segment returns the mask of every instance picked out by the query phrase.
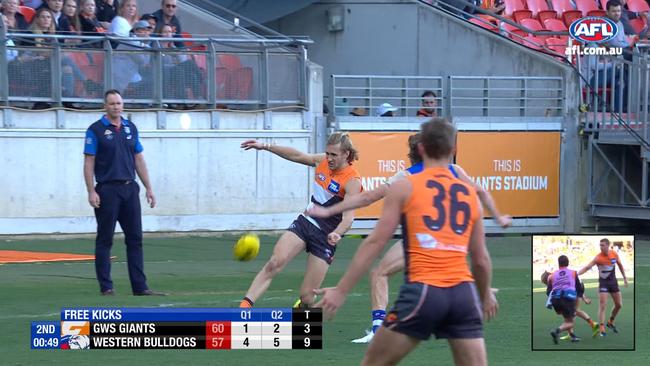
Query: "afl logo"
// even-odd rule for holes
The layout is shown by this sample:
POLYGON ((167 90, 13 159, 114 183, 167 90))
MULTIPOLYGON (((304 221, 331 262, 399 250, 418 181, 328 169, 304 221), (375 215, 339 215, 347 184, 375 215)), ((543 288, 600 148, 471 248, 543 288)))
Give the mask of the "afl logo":
POLYGON ((618 34, 619 30, 616 24, 608 18, 591 16, 582 18, 576 20, 570 25, 569 32, 572 38, 583 43, 603 43, 611 40, 618 34))
POLYGON ((318 180, 321 181, 325 181, 326 179, 325 175, 321 173, 320 172, 317 176, 318 180))

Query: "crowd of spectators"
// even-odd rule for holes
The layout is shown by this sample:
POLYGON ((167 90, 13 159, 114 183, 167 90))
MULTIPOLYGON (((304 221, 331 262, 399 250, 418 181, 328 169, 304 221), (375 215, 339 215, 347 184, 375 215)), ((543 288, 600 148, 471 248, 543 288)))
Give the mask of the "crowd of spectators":
MULTIPOLYGON (((560 255, 564 255, 568 256, 572 265, 573 269, 578 269, 590 262, 599 253, 599 243, 600 237, 592 236, 539 236, 534 238, 533 249, 533 280, 538 280, 544 271, 551 272, 557 268, 557 259, 560 255)), ((624 265, 626 272, 629 277, 633 277, 634 249, 633 243, 630 238, 620 237, 609 237, 612 245, 610 249, 617 252, 621 261, 624 265)), ((593 269, 581 277, 589 279, 593 279, 597 278, 598 274, 596 269, 593 269)))
MULTIPOLYGON (((138 0, 1 0, 0 6, 5 29, 8 34, 6 45, 10 47, 7 52, 8 67, 11 79, 16 81, 14 87, 35 97, 47 97, 51 95, 51 86, 45 81, 50 80, 51 70, 52 45, 58 42, 60 46, 65 47, 61 53, 61 91, 63 97, 80 97, 100 95, 103 90, 102 80, 92 80, 85 74, 81 64, 85 63, 92 64, 97 61, 93 56, 93 52, 76 52, 68 48, 101 49, 105 47, 104 40, 57 39, 37 36, 42 35, 90 36, 107 35, 126 38, 136 37, 141 39, 123 39, 111 41, 112 48, 116 50, 144 50, 152 48, 165 48, 175 52, 162 55, 164 69, 169 72, 171 80, 185 80, 194 81, 196 85, 172 87, 164 87, 164 97, 181 99, 200 92, 196 90, 201 80, 200 71, 192 58, 183 54, 184 41, 166 42, 145 39, 152 37, 182 38, 181 20, 176 16, 178 0, 162 0, 160 9, 150 14, 139 14, 138 0), (77 53, 88 58, 80 63, 77 53), (17 51, 10 46, 21 46, 17 51)), ((144 53, 115 52, 113 58, 115 72, 113 76, 114 87, 127 95, 135 98, 152 95, 151 88, 153 84, 150 56, 144 53)), ((46 103, 36 103, 37 107, 46 103)))

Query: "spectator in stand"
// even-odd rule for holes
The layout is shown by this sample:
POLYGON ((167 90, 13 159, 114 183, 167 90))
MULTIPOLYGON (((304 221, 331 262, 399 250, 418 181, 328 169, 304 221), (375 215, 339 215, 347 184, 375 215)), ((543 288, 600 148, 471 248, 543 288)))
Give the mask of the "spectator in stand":
MULTIPOLYGON (((15 60, 18 56, 18 51, 14 49, 11 48, 16 46, 15 45, 15 44, 12 39, 11 39, 7 37, 5 41, 5 45, 7 46, 6 57, 8 63, 15 60)), ((7 18, 3 13, 0 18, 1 18, 4 26, 6 27, 7 25, 7 18)))
POLYGON ((29 22, 25 18, 19 11, 19 0, 2 0, 2 14, 6 16, 7 20, 6 20, 5 24, 8 30, 12 31, 21 30, 27 30, 29 27, 29 22))
POLYGON ((118 15, 114 17, 110 25, 109 29, 109 33, 119 36, 124 37, 129 37, 130 33, 134 25, 139 19, 137 11, 137 0, 125 0, 119 5, 118 15))
POLYGON ((105 29, 97 18, 96 13, 96 6, 94 0, 80 0, 80 10, 79 15, 81 23, 81 29, 85 35, 100 35, 106 32, 105 29))
POLYGON ((43 1, 41 0, 23 0, 22 3, 25 6, 32 7, 30 8, 36 9, 40 8, 43 3, 43 1))
MULTIPOLYGON (((161 33, 162 26, 167 24, 171 25, 173 31, 174 37, 182 38, 181 33, 182 31, 180 21, 176 15, 177 7, 177 0, 162 0, 160 9, 153 13, 157 20, 158 29, 154 32, 158 34, 161 33)), ((182 41, 177 41, 179 42, 175 42, 177 48, 181 48, 184 46, 182 41)))
MULTIPOLYGON (((163 94, 165 98, 177 99, 186 99, 190 97, 188 89, 192 91, 192 96, 197 99, 201 94, 201 87, 202 75, 198 67, 191 56, 177 52, 163 53, 163 87, 164 85, 163 94)), ((174 38, 172 26, 167 24, 162 27, 160 35, 163 38, 174 38)), ((175 42, 169 41, 160 41, 160 47, 164 49, 177 49, 175 42)))
POLYGON ((82 30, 78 12, 77 11, 77 4, 76 0, 65 0, 63 8, 63 16, 66 16, 70 25, 71 30, 73 33, 80 34, 82 30))
POLYGON ((160 32, 157 28, 157 18, 152 14, 148 13, 141 16, 140 20, 143 20, 148 21, 151 26, 153 30, 156 30, 156 34, 160 34, 160 32))
POLYGON ((645 13, 636 13, 628 10, 627 4, 627 0, 618 0, 621 4, 622 8, 621 16, 620 20, 624 27, 624 33, 628 35, 637 35, 641 37, 647 37, 648 24, 650 24, 650 16, 647 12, 645 13), (644 21, 645 27, 638 35, 630 23, 630 19, 635 19, 641 16, 644 21))
POLYGON ((68 35, 71 33, 71 26, 67 17, 63 16, 62 10, 63 8, 63 0, 47 0, 47 2, 42 4, 39 9, 44 8, 49 9, 52 13, 54 17, 55 27, 57 34, 68 35))
POLYGON ((118 14, 120 4, 118 0, 98 0, 96 3, 96 16, 98 20, 102 25, 103 29, 108 29, 112 21, 118 14))
MULTIPOLYGON (((632 61, 632 57, 633 51, 632 52, 630 41, 629 43, 627 39, 624 31, 619 31, 615 37, 611 40, 601 45, 608 47, 619 47, 623 49, 623 56, 627 61, 632 61)), ((613 21, 613 22, 617 24, 618 29, 624 30, 625 28, 621 20, 622 10, 622 3, 618 0, 609 0, 606 5, 606 17, 613 21)))
MULTIPOLYGON (((126 98, 136 98, 151 95, 152 75, 151 69, 150 56, 144 52, 134 53, 128 53, 120 52, 114 54, 113 83, 116 88, 124 92, 126 98)), ((134 37, 138 37, 147 38, 151 31, 149 23, 145 21, 139 21, 134 24, 132 32, 134 37)), ((145 50, 150 48, 147 42, 133 40, 121 43, 117 48, 119 50, 145 50)))
POLYGON ((421 100, 422 108, 417 111, 416 116, 419 117, 437 117, 437 96, 432 90, 427 90, 421 95, 422 101, 421 100))
POLYGON ((398 108, 394 107, 389 103, 382 103, 377 109, 377 115, 381 117, 392 117, 394 116, 394 112, 398 110, 398 108))
MULTIPOLYGON (((38 35, 55 35, 56 31, 54 23, 54 16, 51 10, 47 8, 41 7, 36 12, 32 23, 28 29, 30 33, 38 35)), ((49 47, 54 40, 53 38, 41 38, 35 37, 23 42, 21 45, 39 47, 49 47)), ((30 51, 26 51, 23 53, 30 55, 30 51)), ((39 52, 40 55, 44 54, 43 52, 39 52)), ((37 56, 40 58, 45 56, 37 56)))
MULTIPOLYGON (((28 89, 31 97, 49 97, 51 94, 51 89, 49 81, 51 78, 51 51, 47 50, 39 51, 38 48, 51 46, 55 39, 53 38, 27 38, 20 44, 24 46, 33 46, 32 50, 20 52, 15 62, 9 63, 8 68, 8 73, 21 82, 21 86, 28 89)), ((37 10, 32 23, 29 28, 29 32, 35 35, 53 35, 56 33, 53 20, 54 16, 50 10, 46 8, 41 8, 37 10)), ((51 105, 41 102, 37 102, 33 108, 38 109, 48 108, 51 105)), ((63 81, 72 80, 72 77, 62 77, 63 81)), ((72 85, 62 85, 64 89, 69 89, 72 85)))
POLYGON ((368 114, 366 109, 361 107, 355 107, 349 114, 353 116, 367 116, 367 114, 368 114))

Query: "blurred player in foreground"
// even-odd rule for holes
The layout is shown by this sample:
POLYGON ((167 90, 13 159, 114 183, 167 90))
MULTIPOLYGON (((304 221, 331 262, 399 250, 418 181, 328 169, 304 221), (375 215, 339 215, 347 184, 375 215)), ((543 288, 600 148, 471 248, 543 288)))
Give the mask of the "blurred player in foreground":
MULTIPOLYGON (((372 305, 371 311, 372 327, 365 336, 352 340, 352 343, 369 343, 384 320, 388 304, 389 290, 388 278, 404 269, 404 251, 402 240, 398 240, 385 254, 376 268, 370 272, 371 301, 372 305)), ((418 144, 420 140, 420 133, 409 136, 409 151, 408 156, 412 166, 405 170, 399 172, 388 180, 386 184, 380 186, 374 190, 365 191, 354 197, 328 207, 314 206, 307 210, 306 214, 313 217, 329 217, 347 211, 367 206, 385 197, 390 185, 397 180, 421 172, 423 168, 422 158, 418 151, 418 144)), ((448 169, 454 176, 469 184, 473 185, 481 202, 488 210, 497 224, 505 229, 512 224, 512 217, 500 214, 491 195, 478 184, 474 184, 462 168, 457 165, 449 164, 448 169)))
POLYGON ((492 272, 491 260, 485 244, 482 211, 475 188, 453 176, 447 165, 455 150, 456 131, 452 124, 440 117, 421 125, 421 141, 418 147, 424 163, 424 171, 392 183, 385 198, 382 215, 373 231, 361 245, 337 287, 314 290, 324 298, 315 306, 321 306, 330 319, 342 305, 347 295, 386 245, 401 221, 404 239, 405 261, 405 282, 401 287, 397 301, 369 346, 362 365, 395 365, 417 346, 420 341, 429 339, 432 333, 438 338, 447 338, 457 365, 487 365, 487 358, 483 336, 483 315, 488 320, 496 315, 498 305, 494 294, 490 291, 492 272), (470 272, 466 258, 469 252, 471 256, 472 272, 470 272))
MULTIPOLYGON (((274 248, 272 256, 256 276, 241 303, 239 307, 252 307, 254 303, 269 287, 273 278, 277 274, 297 255, 304 250, 308 253, 307 266, 300 292, 300 300, 306 307, 314 304, 313 288, 319 288, 334 257, 337 244, 350 227, 354 219, 353 212, 349 212, 326 219, 311 218, 301 214, 278 240, 274 248)), ((241 143, 243 149, 267 150, 287 160, 316 168, 310 206, 316 203, 323 205, 331 205, 352 197, 362 190, 359 174, 351 164, 359 157, 348 135, 343 133, 333 133, 328 139, 325 154, 307 154, 289 147, 278 146, 251 140, 241 143)))
POLYGON ((606 336, 605 326, 604 322, 608 296, 608 292, 613 299, 614 305, 607 323, 607 327, 615 333, 619 332, 614 323, 615 318, 619 312, 622 306, 622 298, 615 273, 615 267, 617 264, 624 280, 625 287, 628 287, 628 283, 623 266, 617 253, 613 250, 609 251, 610 241, 606 238, 602 238, 599 243, 601 252, 588 264, 578 271, 578 275, 582 275, 595 265, 597 265, 599 273, 599 308, 600 336, 606 336))

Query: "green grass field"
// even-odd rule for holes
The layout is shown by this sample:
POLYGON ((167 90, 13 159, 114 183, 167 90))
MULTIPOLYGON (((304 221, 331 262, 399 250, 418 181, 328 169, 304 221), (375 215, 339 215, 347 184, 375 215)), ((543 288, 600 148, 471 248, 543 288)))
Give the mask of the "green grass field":
MULTIPOLYGON (((335 320, 324 324, 324 349, 320 351, 271 351, 139 350, 42 351, 30 349, 30 321, 35 320, 58 320, 60 308, 70 306, 153 307, 160 306, 189 307, 236 307, 255 274, 269 256, 276 237, 262 236, 262 251, 254 262, 241 263, 231 260, 231 249, 236 237, 207 238, 190 236, 181 238, 145 239, 146 272, 152 289, 168 292, 168 297, 130 297, 123 244, 117 242, 112 253, 118 256, 113 268, 117 297, 99 297, 93 262, 75 263, 11 264, 0 265, 0 339, 2 365, 110 364, 111 366, 139 364, 168 365, 350 365, 359 364, 366 347, 349 343, 351 339, 359 337, 369 325, 369 294, 367 280, 362 281, 355 289, 335 320)), ((636 352, 583 352, 575 353, 544 351, 531 352, 531 253, 529 237, 497 237, 487 239, 494 266, 494 286, 499 288, 500 311, 497 318, 484 326, 489 357, 491 365, 580 365, 616 362, 617 366, 648 364, 650 344, 650 317, 647 312, 639 311, 636 318, 636 352)), ((295 301, 305 263, 303 254, 275 279, 265 297, 255 305, 266 307, 289 307, 295 301)), ((56 252, 93 253, 93 240, 25 240, 0 242, 0 249, 35 250, 56 252)), ((404 360, 404 365, 452 365, 450 352, 445 341, 430 341, 424 343, 404 360)), ((636 259, 636 295, 638 304, 650 303, 650 285, 646 279, 650 274, 650 242, 637 240, 636 259)), ((343 239, 325 285, 333 285, 340 277, 359 243, 360 239, 343 239)), ((550 337, 544 334, 559 320, 549 315, 534 332, 541 342, 550 343, 550 337)), ((391 300, 395 297, 402 276, 396 276, 391 283, 391 300)), ((597 344, 620 344, 619 340, 613 337, 599 340, 597 344)), ((539 305, 540 299, 535 296, 536 308, 548 315, 553 314, 539 305)), ((631 296, 624 294, 626 309, 631 313, 631 296)), ((632 327, 621 319, 619 325, 626 333, 632 327)), ((592 317, 596 315, 593 303, 588 309, 592 317)), ((577 349, 587 345, 587 341, 569 349, 577 349)), ((584 324, 579 329, 580 335, 585 335, 584 324)))
MULTIPOLYGON (((601 350, 605 349, 630 350, 634 349, 634 295, 632 279, 628 288, 623 287, 621 282, 621 291, 623 299, 623 306, 615 321, 619 333, 614 333, 608 329, 606 336, 593 338, 591 328, 586 321, 576 317, 576 333, 582 340, 577 343, 573 343, 568 340, 561 341, 558 345, 553 344, 552 339, 549 332, 562 323, 562 318, 553 311, 545 308, 546 296, 545 292, 534 292, 533 297, 533 349, 538 350, 551 350, 560 349, 569 350, 578 349, 601 350)), ((591 298, 592 302, 589 306, 581 302, 580 308, 588 314, 594 321, 598 322, 598 294, 597 281, 585 281, 586 295, 591 298)), ((608 319, 612 309, 613 303, 610 296, 604 318, 608 319)), ((540 289, 543 284, 536 278, 532 286, 540 289)))

